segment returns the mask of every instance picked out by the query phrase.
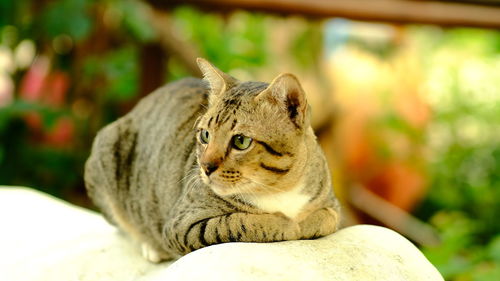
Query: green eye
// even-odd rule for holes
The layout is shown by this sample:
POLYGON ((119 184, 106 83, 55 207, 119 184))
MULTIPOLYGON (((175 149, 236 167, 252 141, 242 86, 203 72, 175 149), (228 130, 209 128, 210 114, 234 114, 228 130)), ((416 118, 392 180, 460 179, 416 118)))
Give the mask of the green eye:
POLYGON ((203 129, 200 132, 199 138, 201 143, 206 144, 209 142, 210 138, 209 132, 207 130, 203 129))
POLYGON ((240 150, 244 150, 248 148, 252 142, 252 138, 247 137, 242 135, 235 135, 232 140, 232 144, 235 149, 240 150))

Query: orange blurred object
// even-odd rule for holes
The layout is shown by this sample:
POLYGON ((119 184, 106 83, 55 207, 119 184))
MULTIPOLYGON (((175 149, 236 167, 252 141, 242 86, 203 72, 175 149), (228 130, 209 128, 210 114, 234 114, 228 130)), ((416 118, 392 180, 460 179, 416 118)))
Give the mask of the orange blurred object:
POLYGON ((346 186, 360 185, 376 194, 393 205, 410 212, 426 193, 426 176, 423 163, 424 158, 422 138, 424 134, 431 115, 430 108, 421 95, 423 83, 419 63, 408 58, 414 57, 410 50, 393 56, 390 60, 382 59, 362 50, 351 47, 331 58, 331 74, 335 83, 335 96, 339 109, 336 131, 336 142, 346 186))

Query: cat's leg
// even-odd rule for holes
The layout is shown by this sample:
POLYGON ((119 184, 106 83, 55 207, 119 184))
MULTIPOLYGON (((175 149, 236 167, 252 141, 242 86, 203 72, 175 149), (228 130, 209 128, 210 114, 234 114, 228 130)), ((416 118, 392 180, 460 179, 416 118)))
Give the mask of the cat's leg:
POLYGON ((332 208, 323 208, 317 210, 310 214, 303 220, 299 224, 301 231, 301 239, 307 239, 316 238, 328 235, 334 232, 338 229, 339 225, 339 213, 332 208))
POLYGON ((260 214, 238 213, 233 213, 204 219, 196 221, 185 221, 174 223, 164 229, 164 237, 168 248, 175 250, 182 254, 185 254, 200 248, 211 245, 227 242, 269 242, 299 239, 301 235, 299 224, 292 220, 281 214, 260 214))
POLYGON ((165 260, 169 260, 173 258, 173 257, 169 255, 164 252, 159 250, 152 246, 148 243, 143 242, 142 244, 141 242, 141 252, 143 257, 149 261, 153 263, 158 263, 165 260))

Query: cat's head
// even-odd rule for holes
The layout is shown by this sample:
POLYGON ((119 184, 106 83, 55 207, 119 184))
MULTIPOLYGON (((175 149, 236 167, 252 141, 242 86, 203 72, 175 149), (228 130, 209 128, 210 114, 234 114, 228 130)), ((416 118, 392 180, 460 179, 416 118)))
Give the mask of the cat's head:
POLYGON ((209 107, 197 124, 198 158, 202 180, 221 196, 239 194, 270 194, 291 189, 300 183, 307 158, 306 138, 314 137, 309 122, 309 109, 304 92, 296 77, 290 74, 281 74, 270 83, 256 82, 241 82, 216 68, 204 59, 198 59, 198 64, 210 86, 209 107))

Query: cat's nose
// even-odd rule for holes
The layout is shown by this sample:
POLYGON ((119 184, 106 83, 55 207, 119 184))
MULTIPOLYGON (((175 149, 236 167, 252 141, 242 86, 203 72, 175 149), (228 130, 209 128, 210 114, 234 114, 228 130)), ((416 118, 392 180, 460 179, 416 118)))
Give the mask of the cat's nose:
POLYGON ((207 176, 209 176, 218 168, 218 164, 213 162, 204 162, 206 163, 202 163, 202 166, 203 170, 207 176))

